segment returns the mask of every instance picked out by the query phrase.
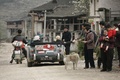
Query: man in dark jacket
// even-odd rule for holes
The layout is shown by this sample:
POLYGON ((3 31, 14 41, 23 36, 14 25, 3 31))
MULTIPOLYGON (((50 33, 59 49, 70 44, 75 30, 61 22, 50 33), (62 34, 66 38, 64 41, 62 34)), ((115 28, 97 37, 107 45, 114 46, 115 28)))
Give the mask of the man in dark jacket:
MULTIPOLYGON (((25 44, 27 44, 27 42, 25 38, 21 35, 22 31, 23 30, 18 30, 17 32, 19 33, 13 38, 12 43, 15 41, 21 41, 25 44)), ((24 56, 27 58, 27 52, 25 48, 24 49, 24 45, 22 48, 24 56)), ((12 56, 12 60, 9 62, 12 63, 13 62, 14 56, 13 54, 12 56)))
POLYGON ((115 35, 116 39, 115 44, 117 48, 118 54, 119 65, 118 65, 120 68, 120 25, 118 25, 118 31, 116 33, 116 37, 115 35))
MULTIPOLYGON (((104 36, 105 24, 105 22, 104 21, 100 21, 100 23, 99 24, 101 28, 100 37, 103 36, 104 36)), ((101 52, 102 49, 100 49, 100 52, 98 57, 97 64, 98 68, 100 68, 102 63, 101 52)), ((100 43, 99 42, 99 44, 100 44, 100 43)))
MULTIPOLYGON (((67 26, 66 28, 65 26, 64 31, 62 35, 62 41, 67 42, 71 41, 71 33, 69 32, 67 26)), ((67 56, 70 52, 70 42, 69 44, 65 44, 65 48, 66 54, 67 56)))

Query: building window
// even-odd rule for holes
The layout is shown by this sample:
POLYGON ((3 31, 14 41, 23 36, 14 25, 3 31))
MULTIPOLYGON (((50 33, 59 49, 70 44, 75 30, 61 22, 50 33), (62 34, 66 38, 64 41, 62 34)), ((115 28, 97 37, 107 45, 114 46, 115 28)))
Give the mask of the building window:
POLYGON ((14 22, 7 22, 7 25, 14 25, 14 22))
POLYGON ((80 20, 80 23, 83 23, 83 20, 80 20))
POLYGON ((17 21, 16 24, 21 25, 23 23, 21 21, 17 21))
POLYGON ((80 25, 74 25, 74 31, 78 30, 79 26, 80 25))
POLYGON ((52 21, 49 23, 51 23, 51 27, 48 29, 54 29, 54 20, 50 20, 52 21))
POLYGON ((72 33, 72 40, 76 39, 75 38, 75 33, 72 33))

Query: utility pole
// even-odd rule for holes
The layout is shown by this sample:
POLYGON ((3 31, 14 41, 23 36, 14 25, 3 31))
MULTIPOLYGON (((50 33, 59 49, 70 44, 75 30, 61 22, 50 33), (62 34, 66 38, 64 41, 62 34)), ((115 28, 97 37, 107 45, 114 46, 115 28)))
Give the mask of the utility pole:
POLYGON ((32 17, 32 22, 31 20, 32 24, 32 34, 31 34, 33 39, 34 35, 34 27, 35 15, 37 15, 37 14, 33 12, 28 14, 32 17))
POLYGON ((46 32, 46 13, 47 11, 45 9, 44 14, 44 24, 43 37, 43 42, 45 42, 46 32))

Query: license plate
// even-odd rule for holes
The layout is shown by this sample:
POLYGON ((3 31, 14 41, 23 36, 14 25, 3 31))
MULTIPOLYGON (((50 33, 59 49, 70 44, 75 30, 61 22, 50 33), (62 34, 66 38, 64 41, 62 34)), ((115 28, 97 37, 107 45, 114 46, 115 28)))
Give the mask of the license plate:
POLYGON ((43 57, 41 57, 40 60, 52 60, 52 57, 47 57, 49 58, 43 57))
POLYGON ((15 50, 15 54, 20 54, 20 50, 16 51, 15 50))
POLYGON ((48 50, 50 51, 45 51, 48 52, 55 52, 52 50, 48 50))
POLYGON ((19 49, 18 51, 14 51, 15 56, 14 59, 21 59, 21 51, 19 49))
POLYGON ((44 53, 46 52, 44 51, 38 51, 39 54, 44 53))

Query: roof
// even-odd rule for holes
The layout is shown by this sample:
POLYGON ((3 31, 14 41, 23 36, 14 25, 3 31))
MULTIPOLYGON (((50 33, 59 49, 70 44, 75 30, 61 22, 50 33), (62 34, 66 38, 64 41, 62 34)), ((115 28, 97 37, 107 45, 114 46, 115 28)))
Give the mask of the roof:
POLYGON ((10 19, 5 22, 13 22, 26 20, 30 17, 27 16, 28 14, 27 10, 26 12, 20 13, 20 14, 10 18, 10 19))
POLYGON ((49 13, 48 12, 47 17, 60 17, 58 18, 65 17, 79 16, 85 14, 86 14, 86 12, 85 8, 83 9, 84 8, 79 8, 77 12, 75 12, 75 5, 71 2, 74 0, 54 0, 58 2, 53 2, 53 0, 49 2, 45 4, 44 4, 41 6, 37 7, 30 11, 39 12, 46 10, 49 12, 50 11, 53 13, 49 13))
POLYGON ((57 17, 61 18, 64 17, 68 17, 81 16, 86 15, 86 12, 84 10, 80 9, 79 10, 78 12, 75 12, 74 8, 75 10, 75 6, 74 5, 70 5, 68 6, 58 6, 55 10, 54 8, 54 12, 51 14, 47 15, 47 17, 57 17))
POLYGON ((100 11, 109 10, 109 9, 102 7, 101 7, 97 9, 99 10, 97 11, 100 11))
POLYGON ((53 2, 53 0, 47 3, 37 7, 31 10, 32 11, 38 11, 49 10, 53 10, 56 6, 60 5, 64 5, 69 4, 67 5, 71 4, 71 1, 73 0, 55 0, 58 2, 53 2))

